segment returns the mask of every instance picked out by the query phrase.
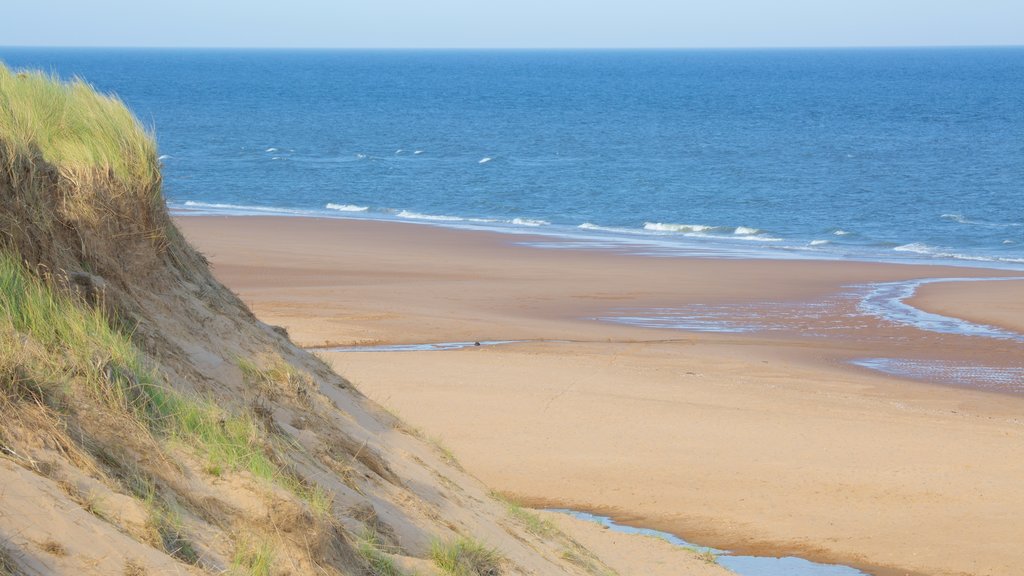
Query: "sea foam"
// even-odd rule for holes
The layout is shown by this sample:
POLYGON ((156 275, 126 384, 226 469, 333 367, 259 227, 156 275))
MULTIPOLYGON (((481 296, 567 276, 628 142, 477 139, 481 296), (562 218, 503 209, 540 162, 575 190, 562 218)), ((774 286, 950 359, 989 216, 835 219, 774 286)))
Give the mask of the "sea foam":
POLYGON ((516 225, 536 227, 550 225, 550 222, 544 220, 536 219, 518 218, 514 218, 509 222, 516 225))
POLYGON ((327 203, 325 208, 338 211, 345 212, 364 212, 368 210, 368 207, 349 204, 343 204, 327 203))
POLYGON ((405 210, 401 210, 395 215, 400 218, 433 221, 463 221, 466 219, 456 216, 440 215, 424 214, 405 210))
POLYGON ((698 232, 707 232, 715 229, 715 227, 706 225, 688 224, 658 223, 652 222, 645 222, 643 228, 646 230, 662 232, 691 233, 698 232))

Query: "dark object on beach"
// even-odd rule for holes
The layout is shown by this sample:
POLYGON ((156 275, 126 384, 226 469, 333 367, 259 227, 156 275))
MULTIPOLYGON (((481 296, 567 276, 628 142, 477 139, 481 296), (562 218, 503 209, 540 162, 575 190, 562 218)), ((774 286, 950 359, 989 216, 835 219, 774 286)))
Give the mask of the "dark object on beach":
POLYGON ((475 341, 477 342, 474 342, 474 346, 481 346, 481 343, 479 341, 475 341))

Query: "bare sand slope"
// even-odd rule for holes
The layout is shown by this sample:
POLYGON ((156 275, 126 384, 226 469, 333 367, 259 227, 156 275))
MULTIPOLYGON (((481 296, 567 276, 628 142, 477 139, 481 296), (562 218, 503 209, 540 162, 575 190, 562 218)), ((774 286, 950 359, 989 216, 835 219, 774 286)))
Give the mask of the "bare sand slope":
MULTIPOLYGON (((220 279, 239 293, 265 321, 287 326, 295 340, 309 344, 483 340, 561 340, 448 352, 331 354, 333 364, 365 392, 432 436, 442 437, 469 469, 493 487, 540 505, 559 504, 604 512, 622 520, 676 532, 701 544, 753 552, 787 553, 858 566, 877 574, 1005 575, 1023 572, 1024 493, 1018 486, 1024 472, 1024 397, 904 381, 845 365, 848 358, 902 354, 939 359, 952 352, 981 360, 1020 360, 1020 346, 974 338, 929 335, 865 321, 854 337, 811 338, 797 330, 753 335, 708 335, 614 325, 589 320, 612 309, 703 303, 796 303, 828 297, 850 284, 927 277, 1006 275, 997 271, 852 263, 688 260, 630 257, 599 252, 539 250, 509 244, 523 238, 395 224, 262 218, 182 218, 179 223, 191 241, 209 256, 220 279)), ((1023 316, 1010 300, 1002 313, 1018 326, 1023 316)), ((956 286, 965 291, 1012 284, 976 282, 956 286)))

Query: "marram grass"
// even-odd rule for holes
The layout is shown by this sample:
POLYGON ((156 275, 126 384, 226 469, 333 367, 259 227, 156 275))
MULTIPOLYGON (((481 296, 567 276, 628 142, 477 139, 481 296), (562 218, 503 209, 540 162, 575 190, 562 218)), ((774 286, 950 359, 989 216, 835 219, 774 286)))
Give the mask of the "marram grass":
POLYGON ((76 179, 92 174, 112 175, 114 179, 130 187, 159 181, 159 166, 153 134, 143 126, 116 96, 100 94, 81 78, 65 82, 56 77, 37 71, 13 71, 0 61, 0 144, 6 158, 42 156, 45 161, 58 168, 65 177, 76 179))
MULTIPOLYGON (((160 377, 146 362, 128 335, 112 327, 101 309, 88 306, 54 290, 9 253, 0 250, 0 388, 13 388, 27 385, 53 396, 73 397, 82 393, 110 408, 128 413, 155 434, 191 447, 208 460, 211 468, 223 470, 247 470, 257 477, 280 482, 299 493, 292 478, 280 470, 267 455, 258 426, 251 417, 226 414, 212 402, 186 396, 160 384, 160 377)), ((311 494, 300 494, 317 504, 320 494, 312 487, 301 487, 311 494)), ((18 390, 4 389, 4 393, 18 393, 18 390)))

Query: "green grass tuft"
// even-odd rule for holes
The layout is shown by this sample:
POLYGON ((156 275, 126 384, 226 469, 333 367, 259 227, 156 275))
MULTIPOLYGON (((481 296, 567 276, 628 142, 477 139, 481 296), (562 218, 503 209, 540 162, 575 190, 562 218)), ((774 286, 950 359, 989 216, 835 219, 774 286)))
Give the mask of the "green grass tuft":
POLYGON ((228 574, 232 576, 270 576, 273 569, 275 555, 273 547, 267 542, 255 544, 244 541, 237 546, 228 574))
POLYGON ((504 559, 498 551, 472 539, 462 537, 450 542, 436 542, 432 545, 431 556, 436 566, 445 574, 451 576, 498 576, 501 572, 501 565, 504 559))
POLYGON ((80 176, 90 173, 112 174, 114 179, 131 186, 159 181, 159 164, 156 153, 156 143, 151 131, 145 129, 117 96, 99 94, 87 83, 80 79, 64 82, 55 76, 36 71, 13 71, 0 62, 0 142, 11 159, 16 156, 33 157, 40 153, 44 159, 63 171, 80 176))
POLYGON ((506 495, 496 492, 491 492, 491 496, 500 502, 504 505, 509 516, 521 524, 528 532, 542 538, 548 538, 562 535, 561 532, 551 521, 543 518, 533 510, 526 508, 506 495))
POLYGON ((360 556, 364 561, 369 572, 369 576, 406 576, 405 572, 396 566, 394 561, 386 551, 377 534, 371 528, 365 528, 359 537, 356 548, 360 556))
POLYGON ((22 397, 27 389, 37 396, 44 393, 63 399, 77 397, 72 385, 82 388, 86 394, 109 408, 131 415, 154 434, 190 447, 208 461, 204 469, 213 474, 244 470, 258 478, 278 483, 306 501, 314 512, 322 517, 329 514, 332 504, 330 494, 318 486, 307 483, 277 465, 270 456, 270 446, 256 421, 249 414, 233 415, 209 400, 186 396, 161 384, 161 376, 149 366, 129 335, 113 328, 101 308, 88 306, 56 291, 34 275, 9 253, 0 251, 0 385, 13 388, 5 391, 22 397))

